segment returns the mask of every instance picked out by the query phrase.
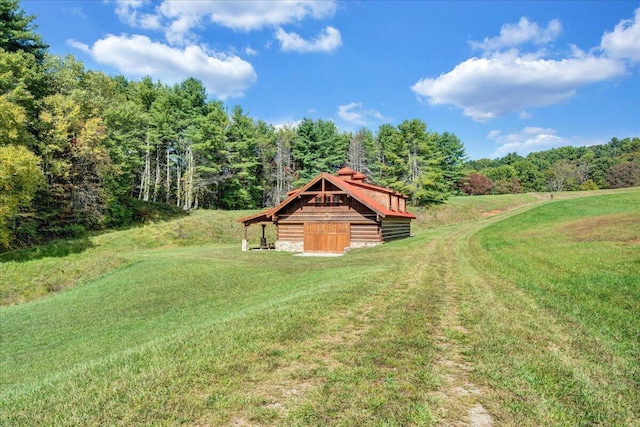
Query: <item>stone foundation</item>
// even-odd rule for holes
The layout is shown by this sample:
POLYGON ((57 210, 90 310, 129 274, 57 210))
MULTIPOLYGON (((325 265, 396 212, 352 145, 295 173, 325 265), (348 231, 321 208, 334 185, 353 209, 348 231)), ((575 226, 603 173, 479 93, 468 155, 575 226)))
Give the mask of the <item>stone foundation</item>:
POLYGON ((350 249, 355 249, 371 247, 377 246, 383 243, 381 242, 357 242, 351 241, 349 250, 350 249))
MULTIPOLYGON (((304 252, 304 241, 282 241, 278 240, 275 244, 275 248, 277 251, 294 252, 304 252)), ((356 242, 352 241, 349 248, 345 248, 346 250, 364 248, 377 246, 382 244, 384 242, 356 242)))
POLYGON ((275 244, 275 248, 279 251, 294 252, 304 252, 304 241, 285 241, 277 240, 275 244))

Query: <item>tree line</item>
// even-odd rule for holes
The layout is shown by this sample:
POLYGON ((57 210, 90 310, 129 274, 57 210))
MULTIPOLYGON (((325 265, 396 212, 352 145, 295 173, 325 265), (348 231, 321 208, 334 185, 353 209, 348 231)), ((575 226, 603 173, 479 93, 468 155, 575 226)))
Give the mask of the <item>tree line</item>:
POLYGON ((25 15, 17 0, 0 0, 0 212, 0 249, 81 233, 86 230, 127 225, 139 220, 150 206, 186 210, 201 208, 228 209, 252 209, 275 205, 285 198, 288 191, 303 184, 320 172, 329 171, 348 165, 369 175, 371 181, 408 194, 416 205, 440 202, 456 189, 453 183, 463 175, 465 155, 462 143, 454 134, 429 132, 425 123, 417 119, 406 120, 397 126, 383 125, 375 135, 365 128, 357 132, 343 132, 331 121, 306 118, 296 125, 279 127, 252 118, 238 105, 229 108, 219 101, 209 99, 202 82, 190 77, 173 86, 147 78, 135 81, 86 69, 83 63, 72 56, 49 55, 46 45, 35 31, 34 17, 25 15))
POLYGON ((465 162, 467 176, 460 189, 467 194, 500 194, 536 191, 541 192, 554 191, 589 190, 629 187, 640 185, 640 137, 624 138, 625 139, 612 138, 609 143, 583 147, 568 146, 532 153, 524 157, 513 152, 499 159, 482 159, 465 162))
POLYGON ((638 138, 612 141, 607 145, 584 148, 566 147, 521 157, 514 153, 497 160, 484 159, 468 162, 463 143, 455 134, 431 132, 420 119, 405 120, 398 125, 382 124, 375 133, 365 127, 356 132, 343 132, 331 121, 307 118, 295 125, 278 127, 252 118, 238 105, 229 108, 221 102, 209 98, 201 81, 190 77, 172 86, 147 77, 136 81, 87 69, 76 57, 51 55, 34 26, 34 17, 25 15, 17 0, 0 0, 0 250, 80 234, 87 230, 124 226, 144 220, 152 210, 187 211, 200 208, 221 209, 254 209, 279 204, 290 190, 302 185, 321 172, 330 172, 347 165, 366 174, 370 182, 405 193, 416 206, 444 202, 451 194, 477 194, 615 187, 632 183, 638 167, 638 138))

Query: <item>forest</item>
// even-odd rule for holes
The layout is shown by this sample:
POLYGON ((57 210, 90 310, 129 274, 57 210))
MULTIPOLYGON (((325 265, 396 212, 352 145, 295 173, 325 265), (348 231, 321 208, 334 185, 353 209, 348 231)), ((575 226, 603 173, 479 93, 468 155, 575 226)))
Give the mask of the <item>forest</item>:
POLYGON ((152 210, 179 212, 197 209, 255 209, 279 203, 291 189, 298 187, 322 171, 334 171, 345 164, 366 174, 370 182, 405 193, 416 207, 441 203, 454 194, 498 194, 537 191, 586 190, 640 185, 640 138, 611 139, 610 143, 588 147, 564 147, 522 156, 512 153, 500 159, 468 160, 462 141, 453 132, 433 133, 421 119, 404 120, 399 125, 383 124, 375 132, 365 128, 347 133, 328 120, 305 118, 295 125, 277 126, 251 117, 240 105, 228 106, 209 97, 201 81, 190 77, 172 86, 147 77, 137 81, 87 69, 76 57, 52 55, 36 30, 35 17, 26 15, 17 0, 0 0, 0 251, 112 227, 121 227, 145 221, 152 210))

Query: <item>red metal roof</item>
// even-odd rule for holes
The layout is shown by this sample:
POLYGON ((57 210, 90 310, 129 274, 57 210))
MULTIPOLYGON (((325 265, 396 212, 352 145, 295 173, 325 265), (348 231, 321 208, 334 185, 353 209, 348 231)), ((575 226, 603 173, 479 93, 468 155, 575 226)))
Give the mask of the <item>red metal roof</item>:
MULTIPOLYGON (((236 220, 239 222, 248 223, 262 222, 266 219, 272 219, 274 215, 297 197, 301 193, 305 191, 323 178, 330 182, 369 208, 377 214, 383 217, 395 217, 415 219, 416 216, 406 211, 397 211, 389 209, 366 194, 359 187, 387 195, 391 194, 405 199, 407 197, 390 189, 365 183, 359 180, 355 181, 326 173, 321 173, 300 189, 288 193, 288 198, 275 207, 253 215, 236 220)), ((344 176, 351 176, 361 174, 347 167, 338 170, 338 174, 344 176)))
POLYGON ((339 176, 346 175, 354 175, 358 173, 346 165, 335 173, 339 176))
POLYGON ((384 206, 360 190, 357 186, 361 186, 387 194, 391 193, 396 194, 393 190, 385 189, 384 188, 362 183, 363 182, 346 181, 332 175, 325 174, 325 176, 329 181, 343 190, 349 193, 359 201, 371 209, 376 213, 384 217, 398 217, 415 219, 417 216, 405 211, 396 211, 388 209, 384 206))

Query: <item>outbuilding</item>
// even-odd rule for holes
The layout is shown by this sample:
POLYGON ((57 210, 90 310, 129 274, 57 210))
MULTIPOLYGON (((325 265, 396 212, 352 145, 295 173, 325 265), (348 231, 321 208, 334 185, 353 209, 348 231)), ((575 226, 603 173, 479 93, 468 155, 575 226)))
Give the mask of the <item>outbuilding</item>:
POLYGON ((392 190, 367 183, 365 175, 346 167, 339 170, 336 175, 321 173, 300 189, 290 192, 285 200, 277 206, 260 213, 237 220, 244 224, 245 230, 242 249, 248 251, 247 228, 253 224, 262 224, 263 230, 260 248, 295 252, 342 253, 346 250, 378 245, 393 240, 410 236, 410 220, 417 218, 406 210, 406 196, 392 190), (267 243, 264 234, 264 227, 273 223, 277 228, 277 236, 275 244, 267 243))

